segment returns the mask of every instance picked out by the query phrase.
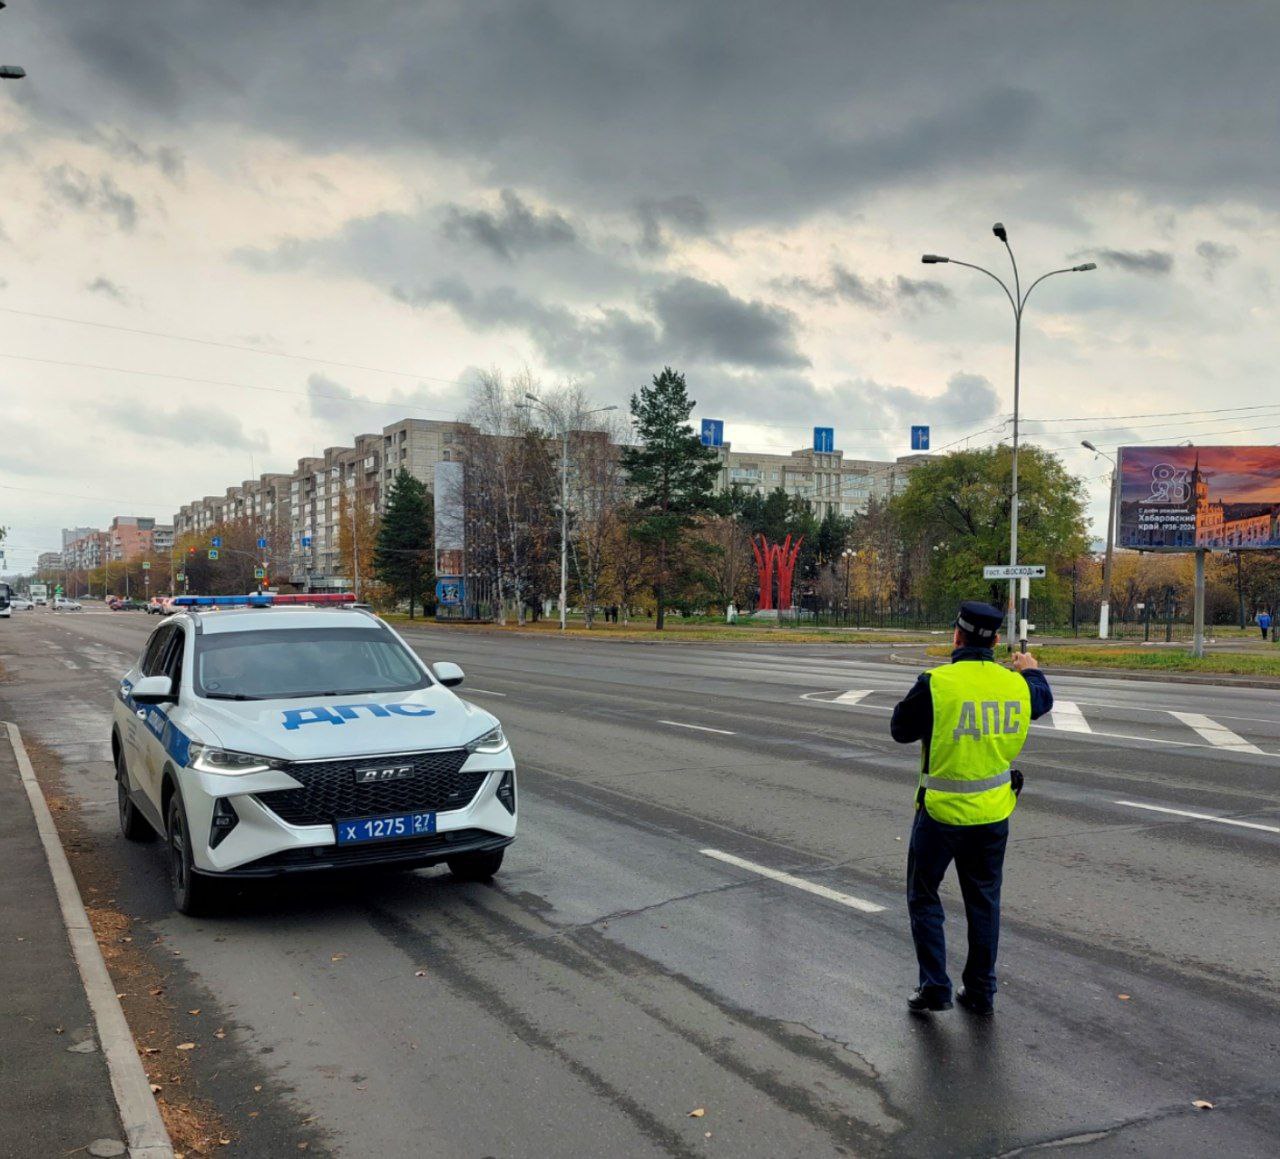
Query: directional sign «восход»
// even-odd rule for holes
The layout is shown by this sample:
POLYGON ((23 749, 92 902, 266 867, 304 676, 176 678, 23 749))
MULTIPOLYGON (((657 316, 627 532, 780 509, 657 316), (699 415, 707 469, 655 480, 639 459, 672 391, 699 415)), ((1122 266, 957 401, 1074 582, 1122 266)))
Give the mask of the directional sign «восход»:
POLYGON ((1046 577, 1046 565, 989 565, 983 567, 983 579, 1015 579, 1024 578, 1033 579, 1046 577))

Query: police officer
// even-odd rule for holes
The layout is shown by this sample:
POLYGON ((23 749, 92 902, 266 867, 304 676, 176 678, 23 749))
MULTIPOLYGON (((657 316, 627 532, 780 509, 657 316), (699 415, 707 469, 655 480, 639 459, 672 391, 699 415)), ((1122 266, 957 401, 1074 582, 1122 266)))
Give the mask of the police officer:
POLYGON ((1053 698, 1047 681, 1030 653, 1014 653, 1012 671, 993 661, 1003 615, 989 603, 963 602, 955 622, 951 663, 920 675, 908 695, 895 706, 889 730, 899 743, 922 742, 922 762, 907 864, 908 911, 919 967, 919 986, 908 999, 908 1009, 917 1014, 952 1008, 952 984, 948 974, 939 887, 950 863, 955 862, 968 923, 968 954, 956 1000, 970 1013, 993 1014, 1001 887, 1008 826, 1021 786, 1021 774, 1010 767, 1027 740, 1030 721, 1052 710, 1053 698))

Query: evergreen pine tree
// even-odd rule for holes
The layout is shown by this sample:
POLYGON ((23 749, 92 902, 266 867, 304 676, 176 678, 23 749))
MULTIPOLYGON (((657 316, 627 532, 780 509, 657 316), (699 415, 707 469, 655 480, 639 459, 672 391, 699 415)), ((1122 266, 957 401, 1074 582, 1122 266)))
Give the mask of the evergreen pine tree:
POLYGON ((688 420, 695 404, 688 396, 684 375, 667 367, 631 398, 630 407, 641 446, 623 448, 622 463, 637 494, 635 502, 638 515, 632 526, 632 535, 653 548, 655 555, 654 591, 656 600, 656 629, 663 630, 673 563, 678 557, 681 542, 695 514, 711 509, 720 462, 716 452, 703 445, 688 420))
POLYGON ((423 483, 401 466, 387 495, 385 511, 379 529, 374 554, 374 569, 377 579, 388 586, 397 598, 408 598, 410 619, 414 618, 415 603, 421 593, 428 589, 433 579, 433 500, 423 483))

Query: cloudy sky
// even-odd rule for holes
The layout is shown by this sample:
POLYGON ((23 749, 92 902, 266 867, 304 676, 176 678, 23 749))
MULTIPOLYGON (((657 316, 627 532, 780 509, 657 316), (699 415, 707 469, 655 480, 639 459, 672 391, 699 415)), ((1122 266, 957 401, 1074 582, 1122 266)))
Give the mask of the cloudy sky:
POLYGON ((927 250, 1007 270, 990 223, 1004 220, 1026 274, 1093 259, 1098 272, 1062 276, 1035 290, 1024 331, 1023 413, 1027 432, 1094 479, 1106 470, 1078 442, 1277 442, 1280 220, 1277 210, 1280 11, 1275 4, 1121 0, 966 3, 587 0, 112 0, 13 0, 0 15, 0 62, 24 65, 28 79, 0 82, 0 390, 0 524, 10 525, 9 567, 27 567, 66 524, 104 524, 117 512, 171 517, 179 504, 408 415, 455 418, 476 368, 531 369, 549 384, 580 380, 600 403, 619 403, 666 362, 686 371, 699 416, 722 418, 734 447, 784 451, 807 444, 812 425, 834 425, 837 447, 860 456, 905 454, 911 422, 930 423, 935 446, 1006 437, 1011 406, 1011 312, 998 287, 976 272, 918 261, 927 250))

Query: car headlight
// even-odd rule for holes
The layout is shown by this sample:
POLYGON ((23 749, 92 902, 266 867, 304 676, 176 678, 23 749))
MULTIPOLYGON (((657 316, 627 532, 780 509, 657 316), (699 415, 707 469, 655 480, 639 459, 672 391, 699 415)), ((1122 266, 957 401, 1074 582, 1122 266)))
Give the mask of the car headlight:
POLYGON ((208 745, 192 742, 189 748, 189 767, 197 771, 224 774, 245 774, 269 771, 275 767, 275 759, 255 755, 225 750, 208 745))
POLYGON ((467 745, 468 751, 473 753, 494 754, 504 751, 508 746, 508 742, 500 725, 496 725, 495 727, 467 745))

